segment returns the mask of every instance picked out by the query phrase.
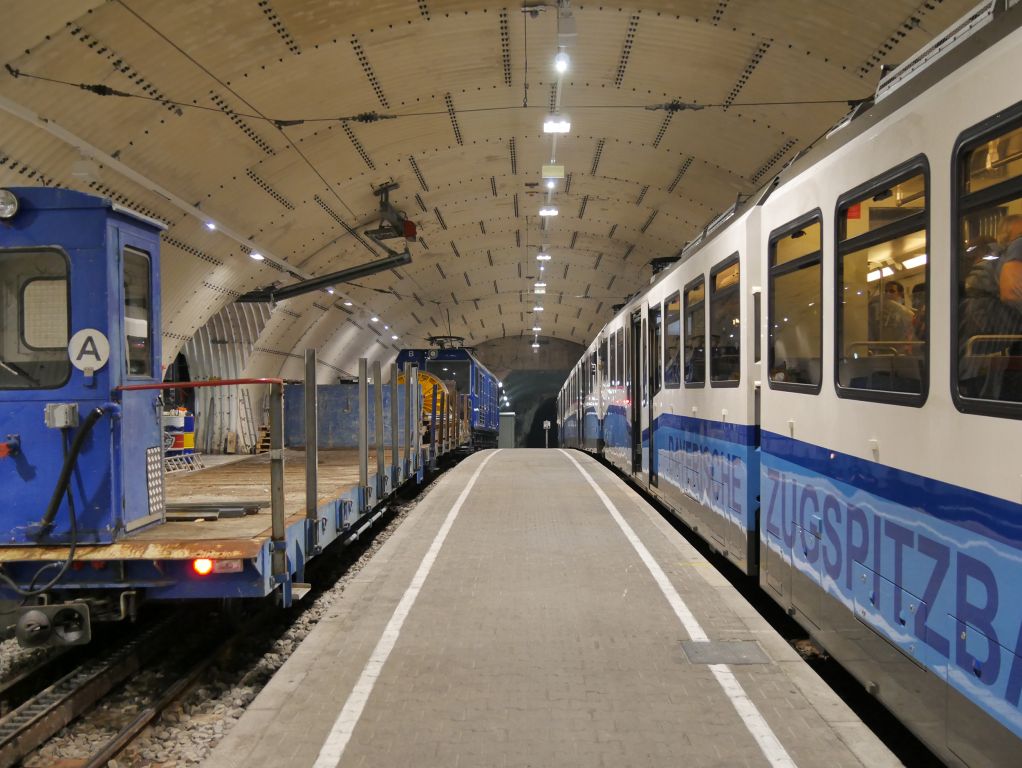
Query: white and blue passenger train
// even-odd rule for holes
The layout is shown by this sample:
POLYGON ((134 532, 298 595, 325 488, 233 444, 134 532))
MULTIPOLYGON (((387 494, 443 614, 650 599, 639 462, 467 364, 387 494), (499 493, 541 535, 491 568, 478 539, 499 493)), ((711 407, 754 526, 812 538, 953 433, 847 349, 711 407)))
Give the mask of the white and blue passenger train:
POLYGON ((559 392, 561 443, 598 454, 663 501, 678 517, 758 583, 943 759, 958 766, 1017 765, 1022 744, 1022 534, 1022 80, 1022 5, 1000 1, 979 9, 883 80, 875 97, 753 198, 718 218, 602 329, 559 392))

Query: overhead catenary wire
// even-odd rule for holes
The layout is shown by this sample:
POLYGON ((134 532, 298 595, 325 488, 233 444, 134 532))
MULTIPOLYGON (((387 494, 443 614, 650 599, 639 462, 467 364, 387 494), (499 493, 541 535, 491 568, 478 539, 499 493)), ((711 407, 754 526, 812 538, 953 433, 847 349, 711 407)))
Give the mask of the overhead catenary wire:
MULTIPOLYGON (((845 104, 851 108, 867 100, 871 97, 854 97, 856 98, 808 99, 722 103, 705 103, 677 101, 655 104, 574 104, 567 108, 573 111, 590 110, 701 111, 707 109, 732 109, 744 107, 804 106, 845 104)), ((242 118, 267 122, 281 129, 311 123, 355 122, 367 123, 404 118, 420 117, 449 116, 447 109, 386 113, 370 111, 347 115, 277 118, 258 113, 249 113, 232 110, 233 114, 242 118)), ((35 80, 86 91, 101 97, 109 96, 147 101, 187 109, 224 114, 219 108, 119 90, 103 84, 77 83, 27 72, 6 64, 5 69, 11 77, 35 80)), ((522 110, 546 111, 542 106, 523 105, 504 105, 480 107, 462 107, 457 109, 458 114, 465 114, 522 110)))

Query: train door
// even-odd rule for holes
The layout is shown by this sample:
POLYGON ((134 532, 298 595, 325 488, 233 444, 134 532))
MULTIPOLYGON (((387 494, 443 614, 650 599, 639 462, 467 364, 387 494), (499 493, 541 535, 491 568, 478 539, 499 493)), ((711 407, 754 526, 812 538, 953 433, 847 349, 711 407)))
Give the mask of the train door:
MULTIPOLYGON (((120 327, 117 342, 124 345, 122 377, 127 385, 159 383, 161 358, 158 307, 160 285, 156 250, 158 246, 151 235, 137 233, 127 226, 110 226, 115 235, 110 237, 110 247, 116 249, 115 261, 120 273, 120 310, 112 328, 120 327)), ((130 531, 164 518, 163 493, 156 469, 161 465, 163 440, 162 421, 163 400, 151 391, 124 391, 121 398, 122 416, 115 427, 115 445, 119 445, 122 483, 120 491, 124 530, 130 531), (131 424, 131 429, 121 429, 120 424, 131 424)))
POLYGON ((662 333, 661 308, 658 304, 648 307, 648 325, 649 339, 647 351, 648 394, 648 406, 647 415, 649 427, 649 440, 648 481, 651 486, 658 487, 658 458, 656 444, 656 401, 655 397, 660 390, 661 380, 661 349, 662 333))
POLYGON ((580 449, 584 447, 583 434, 584 392, 585 383, 584 382, 585 356, 584 355, 577 367, 577 380, 575 389, 576 435, 576 446, 580 449))
POLYGON ((635 311, 631 317, 628 349, 629 367, 628 396, 630 405, 631 465, 632 474, 641 471, 642 453, 642 394, 641 390, 643 381, 641 360, 643 343, 642 325, 640 311, 635 311))

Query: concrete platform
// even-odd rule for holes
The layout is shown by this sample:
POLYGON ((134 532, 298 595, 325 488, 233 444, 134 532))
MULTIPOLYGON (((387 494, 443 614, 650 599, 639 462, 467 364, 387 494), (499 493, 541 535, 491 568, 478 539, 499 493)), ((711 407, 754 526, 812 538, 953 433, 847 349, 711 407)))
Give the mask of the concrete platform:
POLYGON ((888 766, 900 764, 725 580, 641 498, 592 458, 574 451, 516 449, 477 453, 449 472, 419 504, 255 701, 205 763, 214 768, 373 766, 687 766, 888 766))

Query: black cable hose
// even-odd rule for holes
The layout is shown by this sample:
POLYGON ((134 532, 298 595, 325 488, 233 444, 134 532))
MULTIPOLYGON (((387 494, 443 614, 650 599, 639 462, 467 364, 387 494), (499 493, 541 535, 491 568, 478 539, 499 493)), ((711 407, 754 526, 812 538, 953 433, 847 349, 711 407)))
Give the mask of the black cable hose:
POLYGON ((46 532, 52 525, 57 513, 62 498, 67 490, 72 471, 84 442, 99 418, 103 417, 105 410, 101 407, 95 407, 88 415, 73 439, 69 452, 66 456, 52 496, 45 514, 39 524, 42 530, 40 535, 46 532))
MULTIPOLYGON (((58 563, 48 563, 39 568, 31 580, 26 591, 25 597, 35 596, 48 590, 62 578, 73 561, 77 545, 77 523, 73 500, 73 494, 69 483, 66 488, 66 496, 68 504, 71 538, 68 556, 60 566, 59 572, 43 587, 36 589, 35 584, 45 571, 58 566, 58 563)), ((62 439, 63 454, 66 461, 68 454, 68 448, 66 441, 62 439)))

